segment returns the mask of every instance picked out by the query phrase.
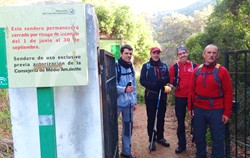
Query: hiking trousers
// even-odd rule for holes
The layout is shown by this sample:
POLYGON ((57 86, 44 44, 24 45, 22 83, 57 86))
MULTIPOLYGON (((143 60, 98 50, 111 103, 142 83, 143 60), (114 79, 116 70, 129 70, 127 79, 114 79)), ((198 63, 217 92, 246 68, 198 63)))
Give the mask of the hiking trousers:
POLYGON ((181 149, 185 149, 186 147, 186 142, 185 125, 186 108, 187 106, 187 98, 175 97, 175 116, 176 114, 178 124, 177 131, 178 144, 181 149))
POLYGON ((123 125, 122 132, 122 153, 126 155, 131 155, 131 149, 132 137, 133 121, 133 107, 118 107, 117 113, 119 118, 120 112, 122 115, 122 127, 123 125))
POLYGON ((212 144, 212 153, 210 158, 224 158, 224 144, 225 130, 225 126, 222 122, 222 116, 224 109, 207 110, 196 107, 194 107, 194 116, 193 120, 194 130, 194 137, 197 151, 196 152, 196 158, 206 158, 206 139, 207 125, 209 126, 211 134, 212 144))
MULTIPOLYGON (((151 139, 153 132, 155 117, 157 104, 158 100, 147 100, 146 98, 145 103, 146 101, 147 118, 147 129, 149 140, 150 143, 151 139)), ((157 126, 156 124, 157 131, 155 135, 157 138, 159 140, 163 138, 164 138, 164 122, 166 110, 166 99, 161 99, 160 104, 158 109, 157 122, 157 126)), ((155 141, 155 138, 154 139, 155 141)))

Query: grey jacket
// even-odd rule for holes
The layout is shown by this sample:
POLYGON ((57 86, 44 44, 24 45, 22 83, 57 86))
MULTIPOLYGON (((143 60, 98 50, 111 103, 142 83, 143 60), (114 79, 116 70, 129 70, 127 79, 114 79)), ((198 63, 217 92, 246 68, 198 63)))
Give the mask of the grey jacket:
MULTIPOLYGON (((136 79, 134 71, 130 68, 125 68, 120 65, 119 64, 120 68, 119 72, 118 69, 117 65, 116 67, 116 79, 117 97, 117 106, 120 107, 125 107, 134 106, 136 103, 137 105, 136 92, 136 79), (134 87, 134 91, 130 93, 126 93, 125 91, 126 85, 127 87, 128 82, 132 82, 132 86, 134 87)), ((133 69, 134 70, 134 66, 133 69)))

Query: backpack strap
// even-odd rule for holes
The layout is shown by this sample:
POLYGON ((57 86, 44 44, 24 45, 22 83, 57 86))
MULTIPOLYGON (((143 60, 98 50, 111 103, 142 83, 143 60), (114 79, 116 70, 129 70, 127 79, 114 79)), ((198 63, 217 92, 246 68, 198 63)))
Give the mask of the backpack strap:
POLYGON ((198 75, 202 74, 203 78, 203 84, 205 88, 206 85, 205 80, 206 74, 211 74, 213 73, 214 79, 218 84, 220 91, 220 95, 217 97, 209 97, 201 96, 197 94, 195 95, 197 95, 199 99, 208 100, 210 101, 210 105, 213 106, 214 104, 213 105, 213 100, 216 99, 222 98, 223 94, 222 89, 222 85, 219 77, 218 72, 220 65, 221 64, 216 64, 215 68, 214 68, 213 72, 205 72, 201 72, 201 70, 203 66, 203 64, 201 64, 197 70, 196 73, 195 80, 196 80, 198 75))
POLYGON ((133 78, 134 76, 135 72, 134 74, 134 70, 133 65, 131 68, 130 66, 131 72, 125 73, 121 73, 121 66, 118 61, 117 63, 116 61, 115 65, 117 72, 117 81, 120 82, 121 75, 130 75, 131 74, 133 78))
POLYGON ((194 99, 196 100, 200 99, 205 100, 209 100, 211 108, 212 107, 214 106, 213 100, 223 98, 219 96, 220 97, 209 97, 203 96, 196 94, 197 98, 194 99))
MULTIPOLYGON (((197 69, 195 77, 195 82, 197 79, 198 75, 202 74, 201 69, 202 71, 203 64, 199 65, 198 69, 197 69)), ((204 87, 205 85, 205 83, 203 82, 204 87)), ((204 75, 203 74, 203 76, 204 76, 204 75)))
POLYGON ((224 96, 223 95, 222 88, 222 86, 218 73, 220 65, 220 64, 217 63, 214 70, 214 78, 215 80, 218 84, 220 91, 220 97, 224 96))
POLYGON ((192 69, 194 70, 196 67, 197 66, 195 62, 192 62, 192 69))
POLYGON ((147 61, 146 66, 148 71, 150 67, 151 66, 149 61, 148 63, 147 61))
MULTIPOLYGON (((146 73, 146 79, 148 79, 148 71, 151 67, 154 68, 155 74, 156 75, 157 75, 156 68, 156 66, 151 66, 150 62, 147 62, 146 65, 147 70, 146 73)), ((160 75, 162 75, 167 71, 167 67, 165 64, 164 65, 162 61, 160 64, 161 72, 159 73, 163 73, 160 75)))
POLYGON ((121 73, 121 68, 119 62, 116 62, 115 65, 117 73, 117 81, 119 82, 120 81, 121 73))
POLYGON ((163 66, 163 72, 166 72, 167 68, 168 67, 164 64, 163 63, 162 61, 161 63, 162 68, 163 66))
POLYGON ((199 65, 197 70, 196 73, 195 80, 197 80, 198 75, 202 74, 201 69, 202 71, 203 64, 202 64, 200 65, 199 65))
POLYGON ((165 72, 167 72, 168 68, 167 70, 167 65, 162 62, 161 61, 160 67, 160 71, 161 75, 160 73, 161 78, 163 78, 164 80, 165 76, 165 72))
POLYGON ((146 79, 148 79, 148 71, 150 68, 151 67, 150 62, 147 62, 146 65, 147 70, 146 73, 146 79))
POLYGON ((174 77, 173 84, 175 87, 179 85, 179 67, 178 63, 175 63, 174 66, 174 77))
MULTIPOLYGON (((174 78, 173 85, 178 88, 179 82, 179 78, 180 80, 179 75, 179 71, 180 71, 179 67, 178 62, 174 64, 174 78)), ((192 62, 191 63, 192 69, 193 71, 196 67, 197 66, 196 63, 192 62)))
POLYGON ((133 75, 131 76, 134 77, 135 71, 134 72, 134 67, 132 66, 129 68, 131 69, 131 73, 129 73, 133 75))

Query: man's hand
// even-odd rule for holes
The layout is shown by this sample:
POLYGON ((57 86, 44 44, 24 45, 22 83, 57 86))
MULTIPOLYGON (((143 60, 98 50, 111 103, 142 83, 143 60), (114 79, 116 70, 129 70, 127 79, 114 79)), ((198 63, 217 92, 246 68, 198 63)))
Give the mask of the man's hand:
POLYGON ((193 119, 194 115, 194 110, 190 110, 189 112, 188 110, 189 118, 192 119, 193 119))
POLYGON ((170 84, 166 84, 173 89, 174 88, 173 84, 169 83, 170 84))
POLYGON ((222 117, 222 123, 225 124, 229 122, 229 117, 228 117, 224 115, 222 117))
POLYGON ((127 86, 125 91, 126 93, 130 93, 133 92, 134 89, 133 86, 127 86))
POLYGON ((135 111, 136 110, 138 105, 136 103, 133 107, 133 111, 135 111))

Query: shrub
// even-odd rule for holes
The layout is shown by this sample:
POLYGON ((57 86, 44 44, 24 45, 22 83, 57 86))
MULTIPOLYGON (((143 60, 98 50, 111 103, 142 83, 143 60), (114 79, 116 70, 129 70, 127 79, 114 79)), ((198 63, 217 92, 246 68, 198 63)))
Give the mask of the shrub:
POLYGON ((139 75, 136 79, 136 83, 137 93, 137 100, 138 104, 144 104, 145 103, 144 96, 144 92, 145 88, 141 85, 139 79, 140 81, 139 75))

